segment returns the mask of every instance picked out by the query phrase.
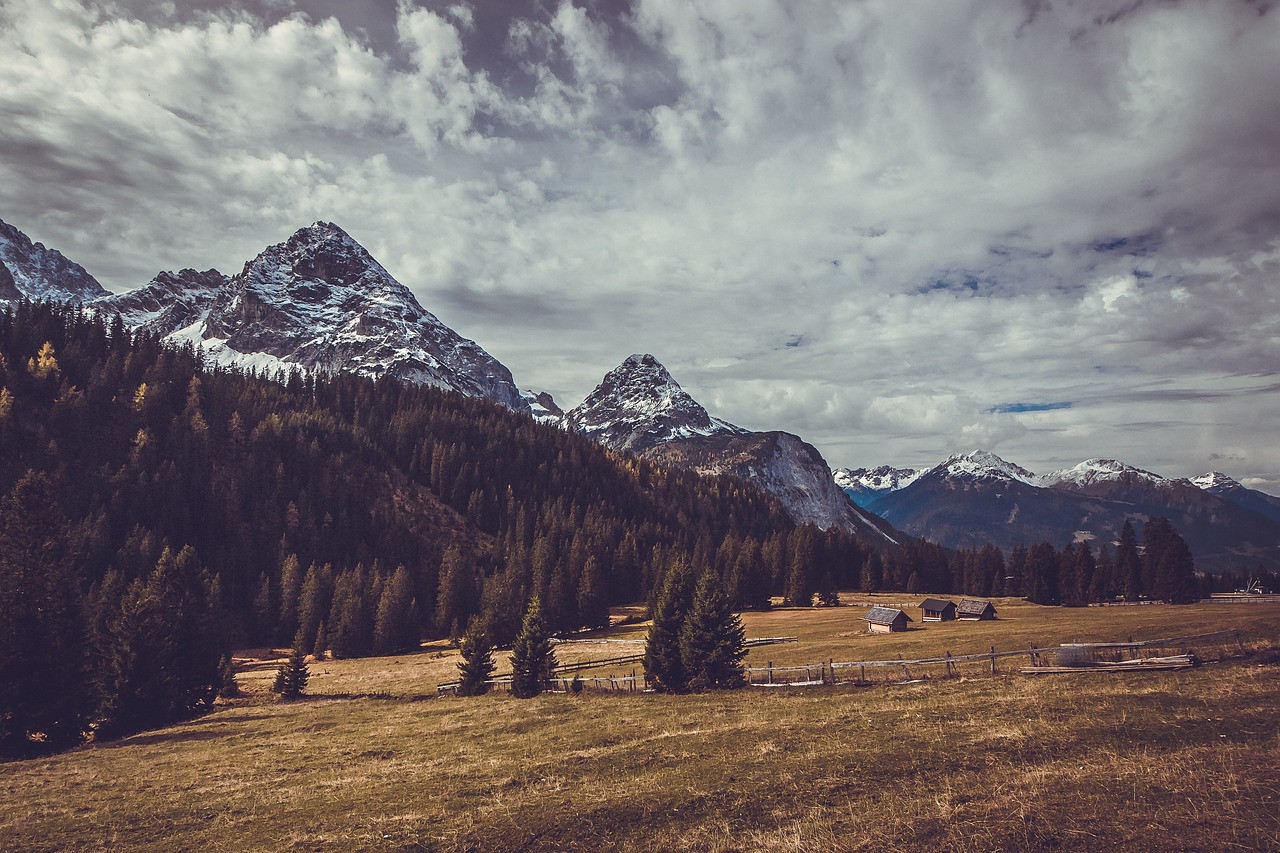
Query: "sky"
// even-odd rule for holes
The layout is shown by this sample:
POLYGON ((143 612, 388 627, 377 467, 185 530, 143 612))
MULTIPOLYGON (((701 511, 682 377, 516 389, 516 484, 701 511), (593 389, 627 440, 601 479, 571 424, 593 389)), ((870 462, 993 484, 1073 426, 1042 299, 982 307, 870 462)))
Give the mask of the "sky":
POLYGON ((1218 470, 1277 495, 1280 491, 1280 7, 1243 0, 769 2, 765 0, 242 0, 238 2, 3 0, 0 12, 0 218, 77 261, 115 292, 142 285, 163 269, 215 267, 231 275, 263 249, 316 220, 334 221, 358 240, 436 316, 507 364, 521 387, 548 391, 568 409, 632 352, 652 352, 712 414, 754 430, 789 430, 816 445, 833 467, 933 466, 952 453, 986 448, 1039 474, 1105 456, 1173 477, 1218 470))

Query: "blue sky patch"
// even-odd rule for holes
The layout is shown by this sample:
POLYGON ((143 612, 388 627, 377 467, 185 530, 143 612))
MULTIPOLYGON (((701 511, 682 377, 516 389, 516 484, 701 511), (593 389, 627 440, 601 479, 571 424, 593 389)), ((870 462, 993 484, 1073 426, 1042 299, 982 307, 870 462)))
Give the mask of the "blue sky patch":
POLYGON ((1073 403, 1069 401, 1060 401, 1047 403, 1026 403, 1020 402, 996 405, 985 411, 990 414, 1013 413, 1024 413, 1068 409, 1073 407, 1073 403))

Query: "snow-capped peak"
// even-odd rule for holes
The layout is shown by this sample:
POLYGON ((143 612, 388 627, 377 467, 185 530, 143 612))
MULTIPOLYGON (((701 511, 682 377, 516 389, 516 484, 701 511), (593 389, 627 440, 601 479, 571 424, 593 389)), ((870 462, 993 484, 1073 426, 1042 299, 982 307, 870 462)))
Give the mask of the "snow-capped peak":
MULTIPOLYGON (((58 250, 47 248, 39 242, 34 242, 19 229, 0 220, 0 265, 6 267, 17 290, 29 299, 38 301, 48 299, 81 303, 103 296, 108 293, 95 278, 81 266, 62 255, 58 250)), ((6 287, 0 298, 13 298, 13 289, 6 287)))
POLYGON ((834 480, 839 487, 846 490, 854 489, 881 492, 893 491, 904 488, 916 480, 925 472, 921 469, 905 468, 895 468, 886 464, 873 469, 861 468, 856 469, 838 468, 833 473, 834 480))
POLYGON ((1154 484, 1166 479, 1158 475, 1113 459, 1093 458, 1080 463, 1073 467, 1053 472, 1041 478, 1042 484, 1047 487, 1063 484, 1086 486, 1101 482, 1115 481, 1123 478, 1149 481, 1154 484))
POLYGON ((1190 482, 1205 491, 1218 492, 1235 488, 1242 488, 1241 484, 1231 477, 1220 472, 1213 471, 1197 477, 1191 478, 1190 482))
POLYGON ((934 473, 953 479, 972 479, 1018 481, 1033 486, 1041 485, 1039 477, 1027 470, 1005 460, 987 450, 976 450, 970 453, 954 455, 928 473, 934 473))
POLYGON ((583 402, 568 413, 567 420, 572 428, 613 449, 636 452, 658 443, 678 438, 722 432, 746 433, 740 428, 714 418, 675 381, 665 367, 652 354, 633 354, 606 375, 600 384, 583 402))

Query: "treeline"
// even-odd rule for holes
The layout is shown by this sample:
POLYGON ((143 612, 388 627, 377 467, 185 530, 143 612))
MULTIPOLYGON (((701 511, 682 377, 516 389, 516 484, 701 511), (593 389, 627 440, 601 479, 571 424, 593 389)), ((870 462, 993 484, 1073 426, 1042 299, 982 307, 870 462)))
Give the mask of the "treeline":
MULTIPOLYGON (((349 657, 413 646, 423 636, 455 636, 478 617, 495 645, 512 642, 529 599, 539 597, 545 622, 556 633, 605 624, 609 604, 651 600, 673 562, 714 569, 736 607, 767 606, 770 594, 806 604, 852 585, 872 548, 851 535, 795 526, 774 499, 735 477, 708 478, 614 454, 579 436, 543 426, 493 404, 432 388, 346 376, 270 379, 204 367, 196 354, 71 308, 23 302, 0 312, 0 495, 10 495, 30 473, 46 483, 61 563, 56 572, 74 590, 65 612, 84 638, 104 599, 123 603, 137 583, 148 584, 164 553, 200 567, 221 652, 236 644, 295 643, 349 657)), ((24 578, 33 557, 12 551, 0 556, 0 570, 24 578)))
POLYGON ((860 588, 867 591, 888 589, 993 597, 1024 597, 1036 604, 1078 606, 1107 601, 1153 599, 1177 604, 1197 601, 1217 583, 1211 578, 1197 578, 1191 553, 1173 525, 1164 517, 1153 517, 1142 525, 1142 546, 1132 524, 1126 520, 1115 548, 1106 543, 1096 553, 1089 542, 1069 543, 1058 550, 1049 542, 1013 548, 1007 557, 995 545, 940 554, 913 564, 905 583, 900 584, 905 567, 893 565, 905 552, 887 555, 870 554, 861 577, 860 588))

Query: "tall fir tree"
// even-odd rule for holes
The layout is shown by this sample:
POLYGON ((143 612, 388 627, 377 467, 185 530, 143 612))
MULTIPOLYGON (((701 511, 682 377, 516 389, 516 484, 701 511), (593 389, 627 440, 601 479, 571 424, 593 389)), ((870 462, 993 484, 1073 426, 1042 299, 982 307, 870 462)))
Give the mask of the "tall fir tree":
POLYGON ((705 570, 702 575, 680 631, 680 655, 687 688, 693 691, 737 688, 745 684, 742 662, 746 654, 745 633, 741 620, 732 610, 731 603, 714 570, 705 570))
POLYGON ((303 696, 309 680, 310 672, 305 660, 306 652, 306 639, 301 630, 295 636, 289 658, 278 667, 272 690, 284 699, 296 699, 303 696))
POLYGON ((680 646, 680 638, 686 614, 692 602, 694 577, 685 562, 678 560, 669 567, 654 608, 652 623, 647 635, 644 660, 644 668, 647 685, 659 692, 680 693, 688 690, 688 676, 684 669, 680 646))
POLYGON ((1137 538, 1132 524, 1127 518, 1123 524, 1119 541, 1116 547, 1114 573, 1119 591, 1126 601, 1133 602, 1138 601, 1143 593, 1142 576, 1137 538))
POLYGON ((544 690, 552 675, 556 662, 549 629, 542 615, 540 600, 534 596, 525 614, 521 629, 513 645, 510 660, 512 667, 511 693, 518 698, 532 698, 544 690))
POLYGON ((459 648, 462 660, 457 664, 460 676, 458 694, 462 696, 479 696, 489 691, 488 681, 492 678, 496 666, 492 653, 492 648, 481 617, 473 617, 460 641, 459 648))

